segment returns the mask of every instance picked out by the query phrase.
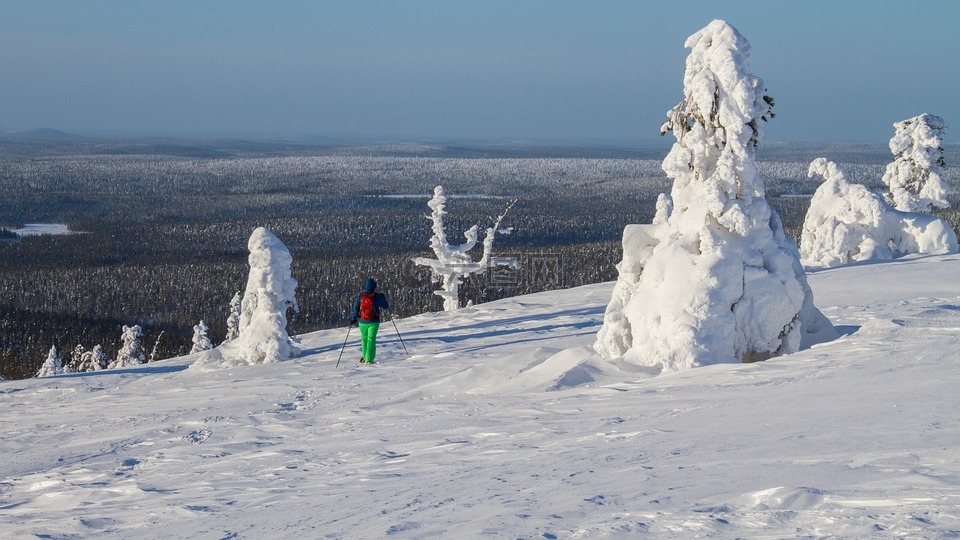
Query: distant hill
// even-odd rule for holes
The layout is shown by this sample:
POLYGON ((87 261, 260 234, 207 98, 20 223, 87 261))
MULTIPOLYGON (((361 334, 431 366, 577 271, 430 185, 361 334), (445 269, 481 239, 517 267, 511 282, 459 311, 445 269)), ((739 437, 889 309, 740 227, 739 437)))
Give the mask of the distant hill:
POLYGON ((23 139, 69 140, 78 140, 85 139, 85 137, 49 128, 34 128, 30 129, 22 129, 12 130, 0 133, 0 137, 6 138, 23 139))

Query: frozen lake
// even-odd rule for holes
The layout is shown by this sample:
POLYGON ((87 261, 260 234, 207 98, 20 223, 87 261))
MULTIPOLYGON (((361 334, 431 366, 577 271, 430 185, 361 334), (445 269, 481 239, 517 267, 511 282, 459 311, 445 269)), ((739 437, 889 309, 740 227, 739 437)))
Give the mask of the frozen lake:
POLYGON ((35 223, 33 224, 27 224, 22 228, 12 229, 13 232, 22 237, 25 236, 50 235, 61 235, 72 234, 76 231, 71 231, 67 225, 63 224, 47 224, 35 223))

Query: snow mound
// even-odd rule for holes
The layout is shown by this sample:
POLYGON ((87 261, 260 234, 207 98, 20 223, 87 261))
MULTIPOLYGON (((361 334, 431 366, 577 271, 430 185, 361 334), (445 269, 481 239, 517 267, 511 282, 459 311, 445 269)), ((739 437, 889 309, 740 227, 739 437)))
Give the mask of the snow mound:
POLYGON ((607 384, 617 380, 621 375, 620 370, 602 359, 590 348, 581 346, 569 349, 541 348, 521 354, 508 355, 464 366, 456 372, 416 388, 413 393, 420 396, 446 395, 453 387, 458 392, 480 395, 490 395, 528 391, 555 391, 587 386, 607 384))

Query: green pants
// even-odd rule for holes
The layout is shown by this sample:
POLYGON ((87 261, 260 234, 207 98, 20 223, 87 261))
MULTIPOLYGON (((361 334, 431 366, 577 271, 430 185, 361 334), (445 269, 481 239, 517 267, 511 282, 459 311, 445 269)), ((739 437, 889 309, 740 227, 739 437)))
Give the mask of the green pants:
POLYGON ((379 322, 366 323, 360 322, 359 327, 361 335, 361 342, 362 358, 367 362, 374 362, 376 355, 376 338, 380 324, 379 322))

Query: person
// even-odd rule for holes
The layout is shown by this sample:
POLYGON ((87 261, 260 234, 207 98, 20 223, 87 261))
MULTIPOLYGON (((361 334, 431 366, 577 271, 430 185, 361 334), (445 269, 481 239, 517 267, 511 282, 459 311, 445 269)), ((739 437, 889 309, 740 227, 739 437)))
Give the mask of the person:
POLYGON ((368 278, 365 283, 361 292, 354 303, 352 315, 351 324, 359 326, 361 337, 361 363, 376 363, 376 339, 380 324, 382 311, 390 308, 385 296, 381 293, 376 292, 377 284, 373 278, 368 278))

